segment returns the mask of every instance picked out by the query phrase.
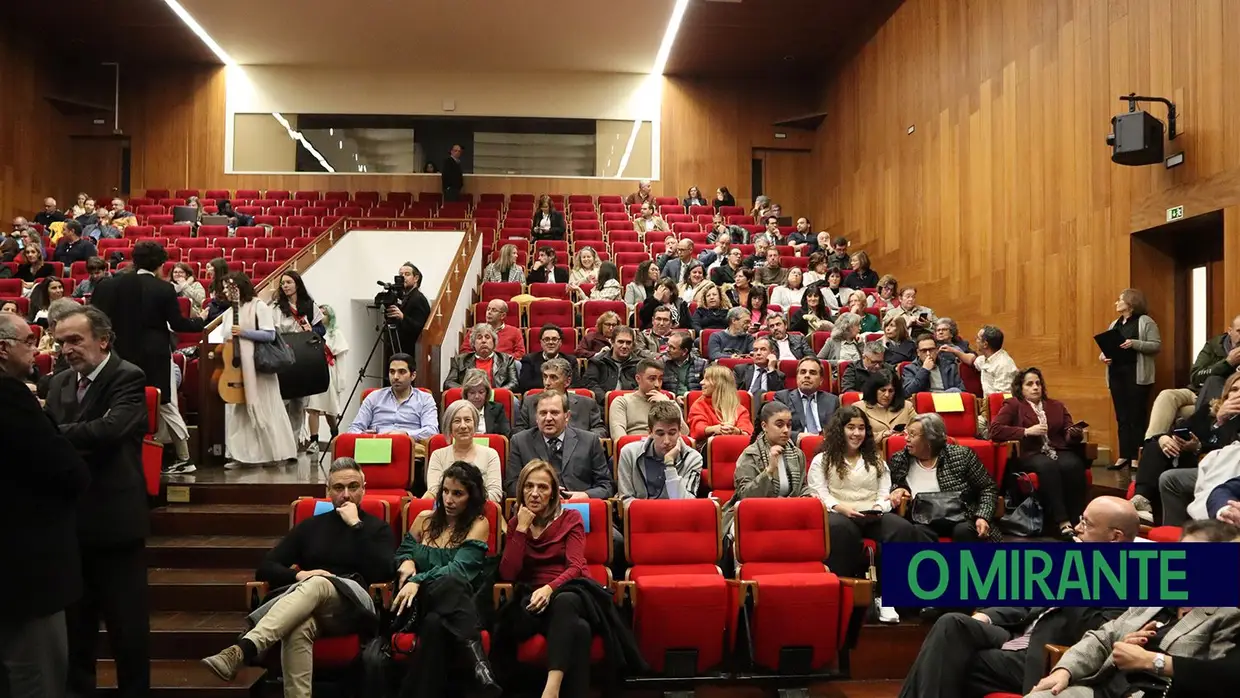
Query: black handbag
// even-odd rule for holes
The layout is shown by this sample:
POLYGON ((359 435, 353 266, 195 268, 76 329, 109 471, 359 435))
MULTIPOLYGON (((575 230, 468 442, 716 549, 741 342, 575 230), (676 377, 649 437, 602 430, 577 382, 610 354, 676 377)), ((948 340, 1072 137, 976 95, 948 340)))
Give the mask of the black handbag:
POLYGON ((918 493, 912 500, 910 508, 910 518, 914 523, 936 527, 940 525, 952 525, 965 522, 969 519, 967 508, 959 493, 955 492, 918 493))
POLYGON ((289 400, 319 394, 327 391, 330 386, 330 375, 325 352, 325 343, 322 337, 311 331, 283 333, 281 337, 295 359, 290 364, 277 372, 282 399, 289 400))
POLYGON ((1041 534, 1044 523, 1043 510, 1037 497, 1029 496, 1024 499, 1019 506, 1013 509, 998 522, 999 529, 1007 534, 1025 537, 1037 536, 1041 534))
MULTIPOLYGON (((270 342, 254 342, 253 359, 255 371, 264 374, 275 374, 293 364, 295 357, 292 351, 283 339, 280 332, 276 331, 274 340, 270 342)), ((256 317, 255 322, 255 330, 259 330, 256 317)))

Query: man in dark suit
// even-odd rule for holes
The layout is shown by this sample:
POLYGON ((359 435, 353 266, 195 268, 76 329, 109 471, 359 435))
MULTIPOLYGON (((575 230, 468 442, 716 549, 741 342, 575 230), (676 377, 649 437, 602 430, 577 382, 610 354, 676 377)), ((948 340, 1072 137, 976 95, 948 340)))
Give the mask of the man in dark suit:
POLYGON ((388 346, 388 359, 390 364, 390 356, 397 353, 415 355, 415 346, 429 318, 430 312, 429 302, 420 289, 423 273, 411 262, 406 262, 400 268, 399 272, 404 281, 405 295, 400 305, 387 307, 384 312, 388 321, 397 323, 395 331, 400 347, 388 346))
MULTIPOLYGON (((997 607, 983 609, 969 616, 962 613, 949 613, 938 619, 927 637, 903 685, 899 698, 979 698, 990 693, 1029 693, 1045 673, 1044 645, 1048 644, 1073 645, 1086 633, 1121 615, 1127 608, 1051 608, 997 607)), ((1133 542, 1139 531, 1139 517, 1130 502, 1116 497, 1097 497, 1090 503, 1076 529, 1081 541, 1093 543, 1133 542)))
MULTIPOLYGON (((556 391, 567 394, 569 402, 570 425, 576 428, 594 433, 600 438, 608 438, 608 430, 603 421, 600 408, 592 398, 570 392, 571 380, 570 362, 565 356, 546 360, 541 366, 542 380, 542 389, 546 392, 556 391)), ((527 395, 524 398, 517 416, 514 433, 533 428, 537 423, 537 405, 539 394, 527 395)))
POLYGON ((546 388, 542 370, 545 362, 558 358, 564 358, 569 365, 570 377, 569 385, 580 381, 580 375, 575 357, 563 353, 563 331, 559 326, 552 324, 544 324, 539 333, 539 342, 542 350, 526 354, 521 362, 518 378, 518 391, 524 393, 535 388, 546 388))
POLYGON ((607 499, 616 493, 610 466, 600 440, 595 434, 568 425, 569 415, 568 399, 564 393, 549 392, 537 395, 536 412, 537 428, 514 434, 505 471, 505 488, 507 496, 515 497, 520 472, 531 460, 540 459, 550 463, 559 471, 566 492, 564 498, 569 501, 582 501, 586 499, 607 499))
POLYGON ((5 431, 5 454, 0 474, 7 502, 0 512, 0 529, 6 533, 6 555, 15 564, 5 575, 4 596, 12 600, 0 618, 0 694, 23 698, 64 697, 68 659, 65 608, 81 596, 82 586, 76 512, 80 496, 87 490, 91 478, 86 463, 45 414, 24 380, 30 375, 36 353, 34 335, 24 318, 12 313, 0 313, 0 423, 5 431))
POLYGON ((161 245, 152 241, 141 241, 134 246, 132 256, 135 272, 118 274, 100 281, 92 296, 91 303, 110 318, 115 335, 114 344, 109 346, 120 358, 140 368, 145 375, 145 385, 159 389, 161 396, 160 419, 166 426, 177 455, 168 472, 183 474, 193 471, 188 448, 188 431, 177 408, 171 404, 172 394, 177 388, 173 381, 171 367, 172 339, 168 328, 176 332, 202 332, 205 322, 198 318, 186 318, 181 314, 175 291, 171 284, 157 276, 167 259, 167 253, 161 245))
POLYGON ((569 273, 567 267, 557 265, 557 253, 553 248, 544 246, 537 249, 537 258, 527 276, 527 283, 567 283, 569 279, 569 273))
POLYGON ((441 171, 442 190, 445 201, 458 201, 464 184, 463 171, 461 163, 462 147, 458 144, 451 147, 449 157, 445 159, 441 171))
POLYGON ((825 374, 824 364, 816 357, 811 356, 800 360, 797 367, 797 388, 792 390, 783 390, 776 393, 775 399, 789 407, 793 415, 792 438, 797 442, 806 435, 819 435, 840 404, 838 396, 820 390, 825 374))
POLYGON ((776 392, 784 389, 785 375, 778 369, 779 359, 773 351, 769 337, 759 337, 753 341, 752 364, 741 364, 733 367, 738 389, 750 392, 755 410, 762 404, 762 397, 765 392, 776 392))
POLYGON ((116 667, 119 694, 123 696, 147 696, 150 686, 149 615, 144 545, 150 529, 141 459, 142 444, 148 421, 144 377, 141 369, 111 352, 112 325, 108 317, 94 306, 84 306, 58 320, 54 334, 72 369, 57 374, 51 381, 46 410, 57 423, 61 434, 84 456, 91 472, 91 485, 77 514, 85 595, 68 609, 69 653, 69 691, 81 695, 93 694, 96 684, 95 668, 100 618, 105 622, 116 667))

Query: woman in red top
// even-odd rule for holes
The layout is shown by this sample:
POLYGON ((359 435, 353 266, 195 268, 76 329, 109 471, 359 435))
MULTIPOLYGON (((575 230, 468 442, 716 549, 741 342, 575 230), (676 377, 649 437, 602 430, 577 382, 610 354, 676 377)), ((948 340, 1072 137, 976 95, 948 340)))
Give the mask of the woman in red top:
POLYGON ((546 637, 549 674, 542 698, 557 698, 562 692, 574 698, 587 696, 589 688, 589 654, 592 638, 591 628, 583 617, 583 607, 578 596, 570 593, 556 594, 557 590, 569 580, 587 576, 584 523, 579 511, 563 509, 561 500, 562 484, 555 468, 545 460, 533 460, 520 473, 517 490, 519 507, 516 516, 508 522, 509 536, 499 566, 499 579, 534 588, 532 594, 520 600, 541 625, 538 631, 546 637))
POLYGON ((1006 400, 990 427, 991 438, 996 442, 1015 441, 1021 446, 1018 469, 1038 474, 1038 498, 1044 510, 1046 523, 1055 525, 1061 538, 1070 540, 1074 534, 1073 527, 1083 513, 1087 500, 1086 464, 1078 452, 1071 449, 1082 440, 1083 429, 1075 427, 1070 414, 1062 403, 1048 398, 1042 373, 1038 368, 1027 368, 1019 374, 1012 387, 1013 397, 1006 400))
POLYGON ((753 435, 752 419, 749 412, 740 401, 735 376, 730 368, 716 363, 706 369, 702 382, 703 395, 690 408, 688 418, 691 437, 697 442, 705 443, 706 439, 715 435, 753 435))

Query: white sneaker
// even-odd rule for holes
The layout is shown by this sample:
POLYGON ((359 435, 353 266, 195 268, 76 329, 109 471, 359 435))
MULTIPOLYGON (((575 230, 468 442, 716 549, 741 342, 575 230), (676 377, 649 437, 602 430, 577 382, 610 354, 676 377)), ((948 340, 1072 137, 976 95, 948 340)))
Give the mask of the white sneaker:
POLYGON ((878 609, 878 619, 880 623, 889 624, 897 624, 901 621, 899 616, 893 607, 889 607, 882 605, 882 601, 881 597, 876 597, 874 601, 878 609))
POLYGON ((1154 521, 1152 504, 1144 495, 1135 495, 1131 501, 1132 505, 1137 512, 1140 520, 1142 524, 1152 525, 1154 521))
POLYGON ((319 454, 320 448, 319 444, 317 440, 312 440, 306 448, 305 453, 309 455, 315 455, 319 454))

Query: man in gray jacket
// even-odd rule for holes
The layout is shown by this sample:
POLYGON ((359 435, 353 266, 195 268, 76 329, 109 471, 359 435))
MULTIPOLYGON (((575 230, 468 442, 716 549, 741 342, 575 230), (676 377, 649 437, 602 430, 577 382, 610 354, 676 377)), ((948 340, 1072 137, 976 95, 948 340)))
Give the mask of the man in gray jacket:
MULTIPOLYGON (((567 359, 558 357, 544 362, 541 368, 543 391, 566 393, 569 403, 570 425, 579 429, 595 433, 600 438, 609 438, 607 425, 603 422, 601 410, 598 405, 592 398, 579 395, 570 391, 572 369, 567 359)), ((539 393, 527 393, 517 414, 514 434, 535 427, 537 423, 536 410, 539 393)))
POLYGON ((683 442, 680 410, 673 401, 664 401, 651 404, 648 425, 650 436, 637 442, 628 444, 621 450, 618 466, 618 496, 626 508, 633 499, 687 499, 697 497, 703 460, 701 455, 683 442))

